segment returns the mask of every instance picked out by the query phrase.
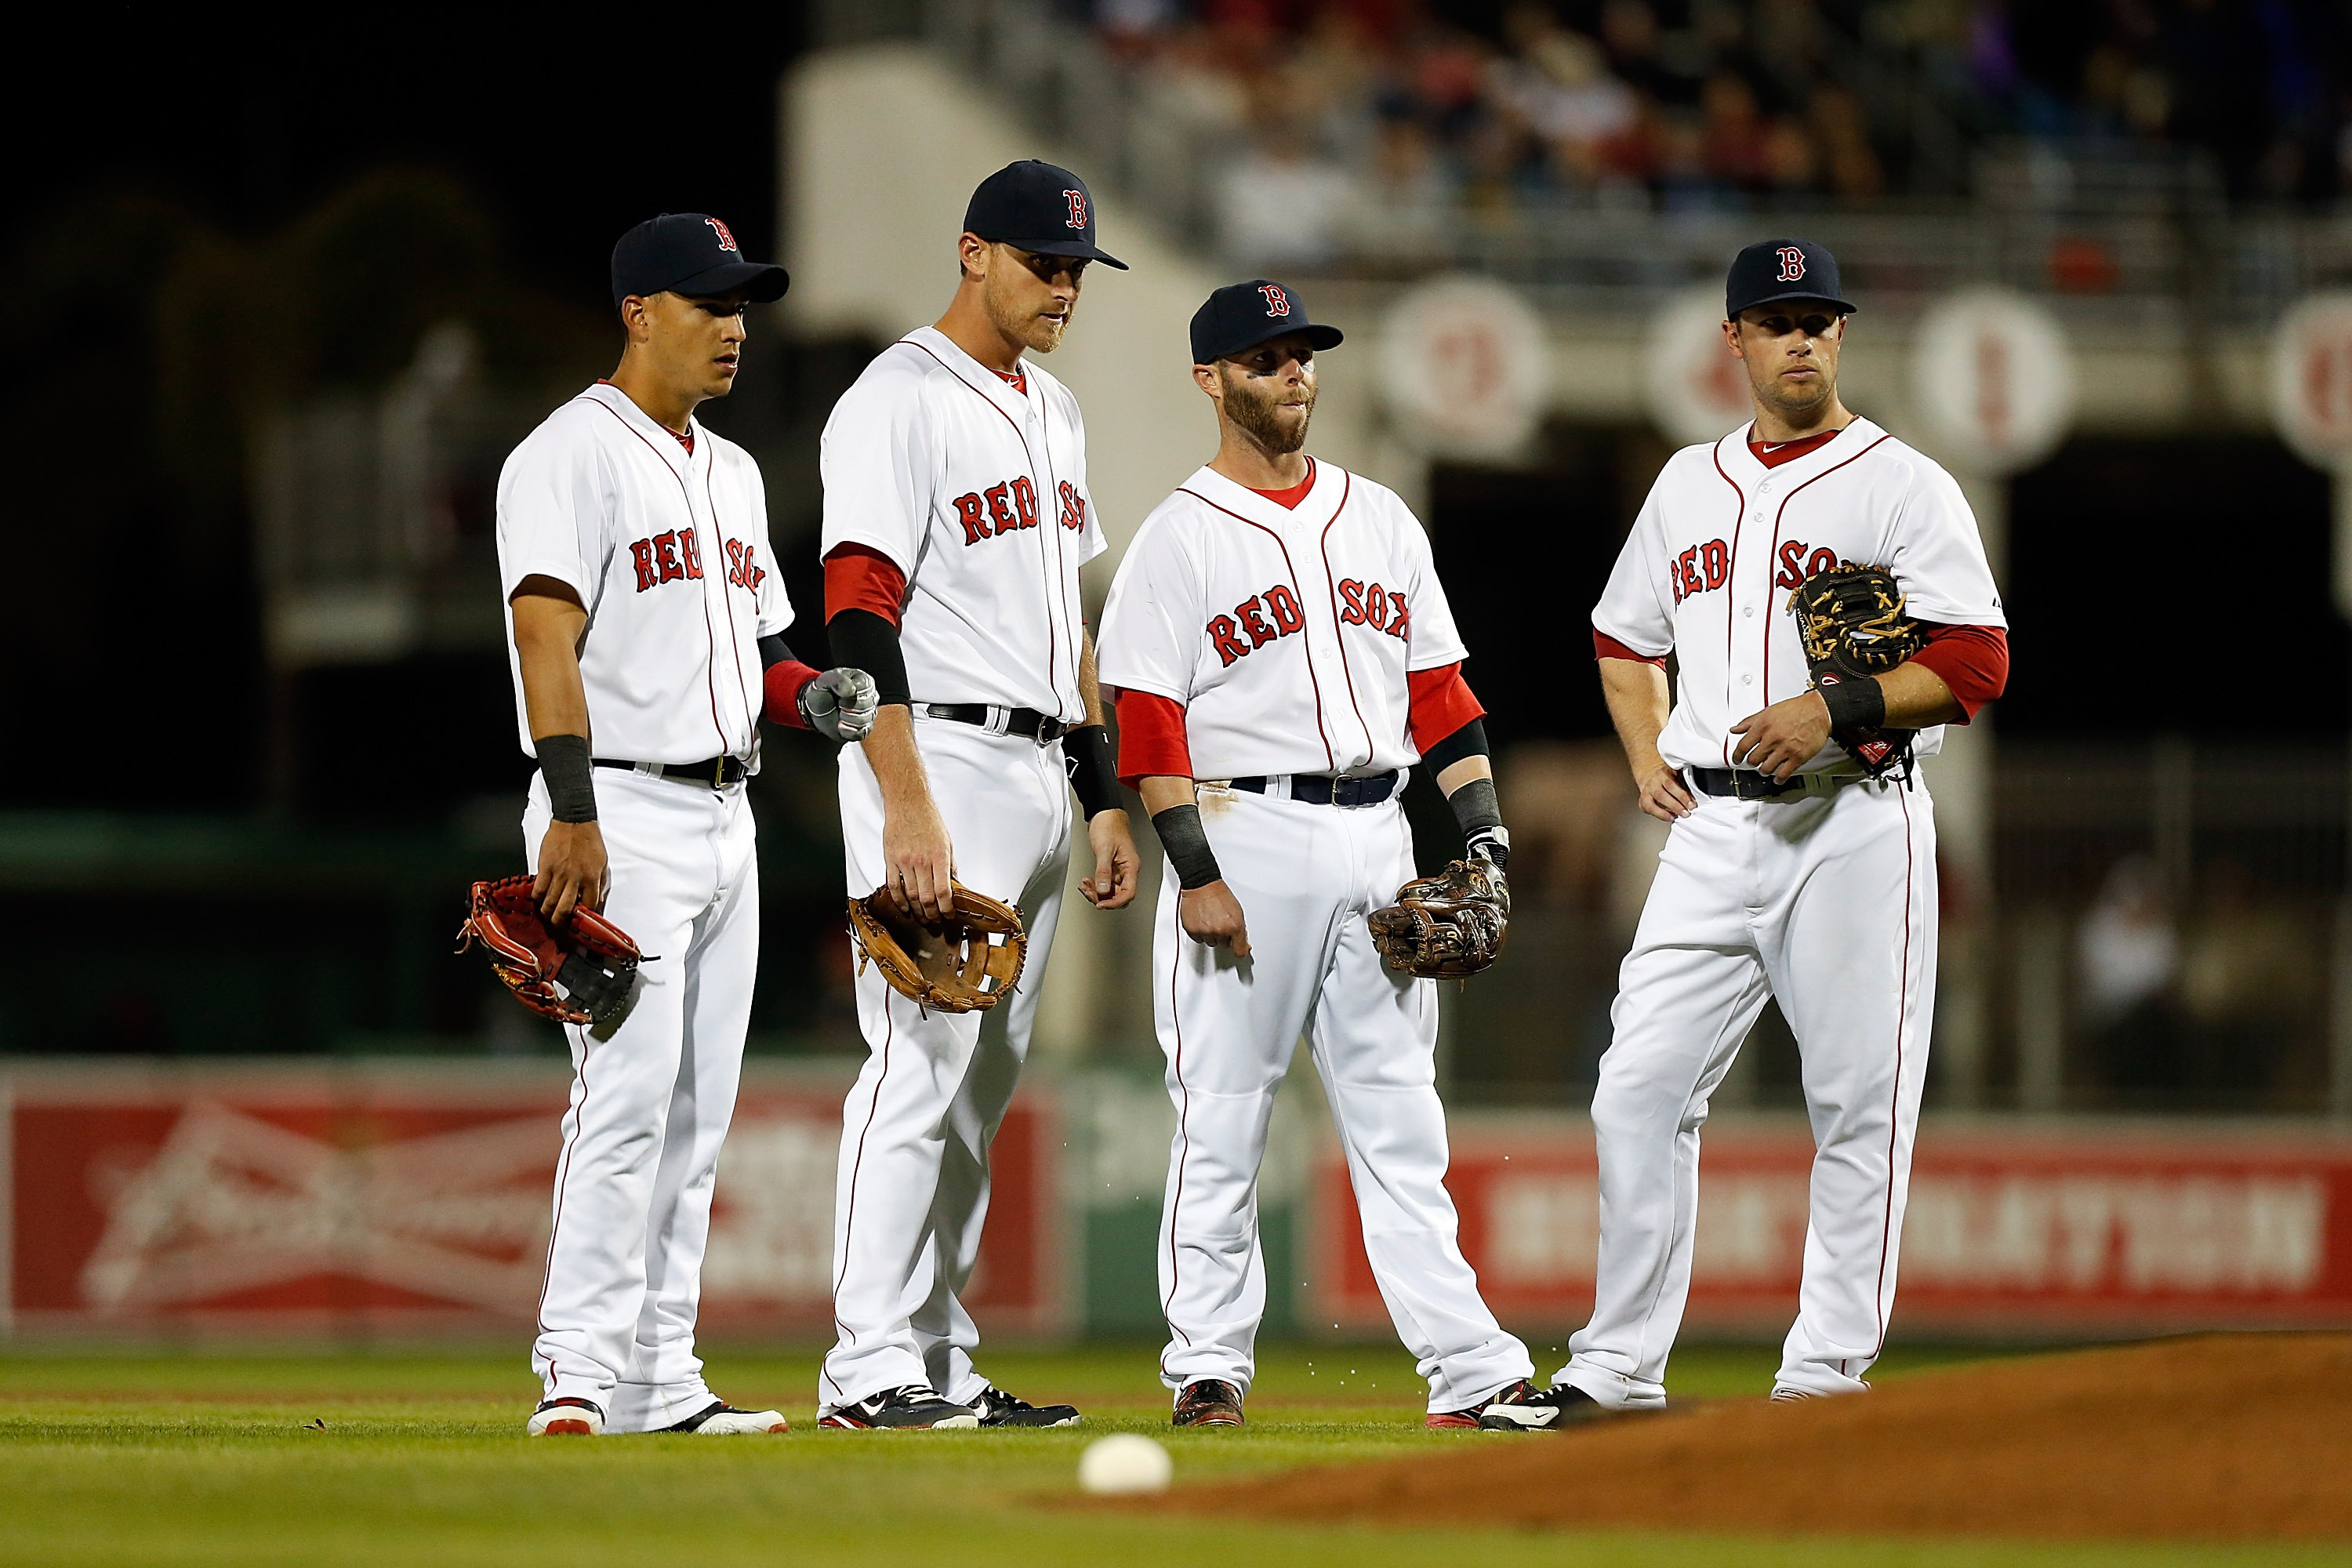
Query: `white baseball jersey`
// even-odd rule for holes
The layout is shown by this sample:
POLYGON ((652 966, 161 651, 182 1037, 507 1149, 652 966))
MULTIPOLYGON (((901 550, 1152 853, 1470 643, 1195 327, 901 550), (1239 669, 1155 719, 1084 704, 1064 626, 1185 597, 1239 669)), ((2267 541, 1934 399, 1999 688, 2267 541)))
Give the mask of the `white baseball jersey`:
POLYGON ((693 452, 616 387, 599 382, 556 410, 508 457, 497 491, 497 535, 520 731, 524 751, 534 755, 513 636, 511 595, 526 577, 542 574, 572 586, 589 613, 580 661, 596 756, 645 763, 688 763, 723 754, 753 759, 764 696, 758 637, 783 631, 793 616, 769 548, 764 488, 757 466, 740 447, 692 422, 693 452))
POLYGON ((970 357, 941 332, 926 326, 878 354, 835 406, 822 437, 823 553, 847 543, 877 550, 898 567, 908 584, 899 630, 912 698, 919 702, 982 703, 1034 709, 1075 724, 1086 719, 1077 680, 1082 629, 1079 567, 1107 547, 1087 489, 1084 426, 1076 398, 1057 380, 1024 361, 1025 395, 970 357))
POLYGON ((1279 773, 1357 774, 1409 767, 1420 758, 1410 733, 1408 673, 1454 664, 1466 657, 1422 527, 1394 492, 1330 464, 1317 464, 1312 489, 1293 510, 1203 467, 1150 515, 1121 562, 1104 612, 1097 654, 1103 686, 1155 694, 1183 704, 1194 774, 1203 780, 1279 773))
MULTIPOLYGON (((1640 655, 1677 658, 1675 705, 1658 747, 1674 766, 1730 767, 1736 742, 1729 728, 1740 719, 1804 691, 1811 678, 1788 597, 1806 576, 1836 565, 1876 565, 1891 572, 1906 595, 1909 615, 1934 623, 2007 627, 1972 512, 1955 480, 1938 465, 1867 420, 1859 418, 1824 445, 1777 468, 1767 468, 1748 448, 1752 426, 1674 454, 1661 472, 1624 545, 1592 618, 1593 627, 1640 655)), ((1832 742, 1804 765, 1808 772, 1843 765, 1846 753, 1832 742)), ((1919 731, 1914 754, 1928 757, 1940 749, 1942 727, 1919 731)))

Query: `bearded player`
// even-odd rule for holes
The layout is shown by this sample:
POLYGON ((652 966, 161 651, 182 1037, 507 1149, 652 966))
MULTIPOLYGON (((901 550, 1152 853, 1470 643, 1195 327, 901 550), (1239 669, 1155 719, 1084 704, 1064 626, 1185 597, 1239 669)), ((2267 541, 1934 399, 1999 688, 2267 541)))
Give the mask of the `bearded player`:
POLYGON ((1168 855, 1154 938, 1155 1015, 1179 1124, 1171 1145, 1158 1268, 1171 1338, 1160 1362, 1176 1426, 1241 1426, 1267 1285, 1256 1224, 1257 1182, 1274 1098, 1304 1030, 1348 1157, 1368 1256, 1397 1329, 1429 1383, 1428 1425, 1471 1428, 1496 1397, 1535 1396, 1528 1350, 1497 1326, 1458 1247, 1444 1112, 1433 1083, 1438 984, 1386 966, 1369 921, 1415 873, 1412 840, 1399 798, 1413 764, 1430 768, 1476 856, 1499 873, 1508 856, 1478 703, 1460 674, 1465 654, 1421 524, 1391 491, 1302 452, 1318 386, 1318 353, 1342 342, 1284 286, 1261 279, 1216 290, 1192 321, 1192 375, 1217 412, 1218 454, 1148 518, 1120 566, 1103 616, 1102 679, 1118 693, 1122 776, 1138 785, 1168 855))
POLYGON ((614 373, 560 407, 508 458, 497 490, 497 534, 523 747, 537 761, 523 826, 543 913, 560 926, 578 906, 603 911, 648 953, 626 1010, 604 1024, 566 1027, 573 1067, 533 1362, 547 1395, 527 1423, 533 1436, 678 1430, 713 1436, 784 1431, 781 1413, 740 1411, 716 1397, 704 1380, 694 1332, 717 1162, 734 1104, 759 952, 759 866, 744 781, 757 767, 761 718, 854 741, 872 720, 873 683, 859 670, 816 671, 793 658, 781 636, 793 618, 768 547, 764 489, 754 460, 695 418, 697 405, 733 389, 750 302, 776 300, 788 287, 783 268, 745 260, 726 224, 700 214, 651 219, 623 237, 612 253, 612 295, 627 342, 614 373))
POLYGON ((1602 688, 1643 810, 1672 826, 1622 979, 1593 1102, 1601 1217, 1595 1311, 1547 1394, 1493 1405, 1481 1424, 1496 1430, 1556 1427, 1611 1413, 1664 1408, 1665 1367, 1689 1289, 1701 1130, 1713 1094, 1769 996, 1777 1001, 1800 1046, 1803 1088, 1816 1142, 1799 1308, 1772 1390, 1777 1400, 1855 1393, 1885 1344, 1935 994, 1937 906, 1933 802, 1916 772, 1876 773, 1832 735, 1915 730, 1914 756, 1933 757, 1946 724, 1968 722, 2006 683, 2006 622, 1972 515, 1957 483, 1935 463, 1843 405, 1837 374, 1849 315, 1834 258, 1821 246, 1784 239, 1748 247, 1729 268, 1724 340, 1747 370, 1755 414, 1749 426, 1669 459, 1625 543, 1592 620, 1602 688), (1927 633, 1925 648, 1884 674, 1813 684, 1790 598, 1811 577, 1849 565, 1884 568, 1927 633))
POLYGON ((946 315, 883 351, 835 407, 822 439, 828 632, 837 656, 874 670, 882 705, 866 745, 844 750, 840 789, 850 897, 881 890, 916 920, 944 920, 957 882, 1018 908, 1027 927, 1028 968, 1011 999, 982 1014, 928 1012, 866 965, 855 984, 869 1057, 846 1102, 837 1190, 835 1290, 838 1337, 819 1378, 822 1426, 913 1428, 1071 1425, 1080 1415, 1069 1405, 1035 1405, 998 1389, 973 1366, 978 1333, 960 1298, 972 1270, 987 1211, 990 1145, 1015 1089, 1059 912, 1076 804, 1096 862, 1081 890, 1099 909, 1132 901, 1138 862, 1104 728, 1091 644, 1080 617, 1079 566, 1106 548, 1087 489, 1084 427, 1075 396, 1027 356, 1053 352, 1068 328, 1089 263, 1125 268, 1097 247, 1087 187, 1068 171, 1033 160, 1007 166, 977 187, 956 245, 961 280, 946 315))

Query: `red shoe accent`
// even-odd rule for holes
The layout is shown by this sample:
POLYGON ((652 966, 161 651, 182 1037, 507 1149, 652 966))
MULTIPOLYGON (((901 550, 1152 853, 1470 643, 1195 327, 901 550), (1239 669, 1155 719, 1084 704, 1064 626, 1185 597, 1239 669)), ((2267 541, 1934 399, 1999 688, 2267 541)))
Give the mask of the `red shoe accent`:
POLYGON ((593 1436, 593 1429, 586 1420, 575 1418, 557 1418, 547 1423, 543 1429, 543 1436, 593 1436))
POLYGON ((1429 1429, 1478 1429, 1482 1406, 1467 1410, 1428 1414, 1425 1419, 1425 1426, 1429 1429))

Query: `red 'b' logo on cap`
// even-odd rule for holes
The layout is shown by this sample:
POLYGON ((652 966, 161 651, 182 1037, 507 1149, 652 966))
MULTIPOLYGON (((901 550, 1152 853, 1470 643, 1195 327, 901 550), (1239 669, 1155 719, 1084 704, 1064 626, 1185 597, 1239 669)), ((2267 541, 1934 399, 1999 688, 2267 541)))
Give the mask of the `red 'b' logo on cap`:
POLYGON ((1803 252, 1798 247, 1785 247, 1776 249, 1780 265, 1778 280, 1785 283, 1802 280, 1805 273, 1805 261, 1803 252))
POLYGON ((718 238, 719 247, 723 250, 740 254, 740 247, 727 225, 715 217, 706 217, 704 221, 712 228, 718 238))
POLYGON ((1266 312, 1269 317, 1286 317, 1290 313, 1291 306, 1285 290, 1281 286, 1271 283, 1259 285, 1259 290, 1266 300, 1266 312))
POLYGON ((1067 227, 1083 231, 1088 224, 1087 194, 1081 190, 1070 189, 1064 192, 1068 206, 1067 227))

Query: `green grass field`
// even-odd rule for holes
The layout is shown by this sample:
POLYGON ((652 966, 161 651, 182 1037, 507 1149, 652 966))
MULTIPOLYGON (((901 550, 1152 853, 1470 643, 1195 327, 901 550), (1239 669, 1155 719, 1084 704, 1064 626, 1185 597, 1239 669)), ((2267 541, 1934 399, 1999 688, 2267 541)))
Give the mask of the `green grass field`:
MULTIPOLYGON (((2345 1549, 1734 1540, 1657 1533, 1402 1532, 1126 1518, 1071 1508, 1079 1448, 1106 1430, 1147 1430, 1170 1441, 1178 1481, 1522 1439, 1423 1431, 1411 1360, 1391 1347, 1276 1346, 1266 1355, 1244 1432, 1170 1433, 1150 1346, 991 1354, 992 1374, 1028 1397, 1077 1400, 1089 1418, 1076 1432, 822 1434, 812 1427, 815 1353, 719 1346, 709 1352, 713 1383, 740 1405, 780 1405, 796 1425, 785 1439, 662 1437, 532 1442, 520 1433, 535 1392, 520 1348, 441 1352, 0 1351, 0 1564, 266 1564, 729 1562, 1001 1564, 1205 1563, 1372 1565, 1431 1562, 1617 1568, 1696 1564, 1842 1568, 1851 1565, 2235 1565, 2352 1563, 2345 1549)), ((1769 1384, 1770 1351, 1686 1349, 1675 1363, 1678 1394, 1754 1396, 1769 1384)), ((1890 1377, 1949 1359, 1916 1352, 1882 1363, 1890 1377)))

